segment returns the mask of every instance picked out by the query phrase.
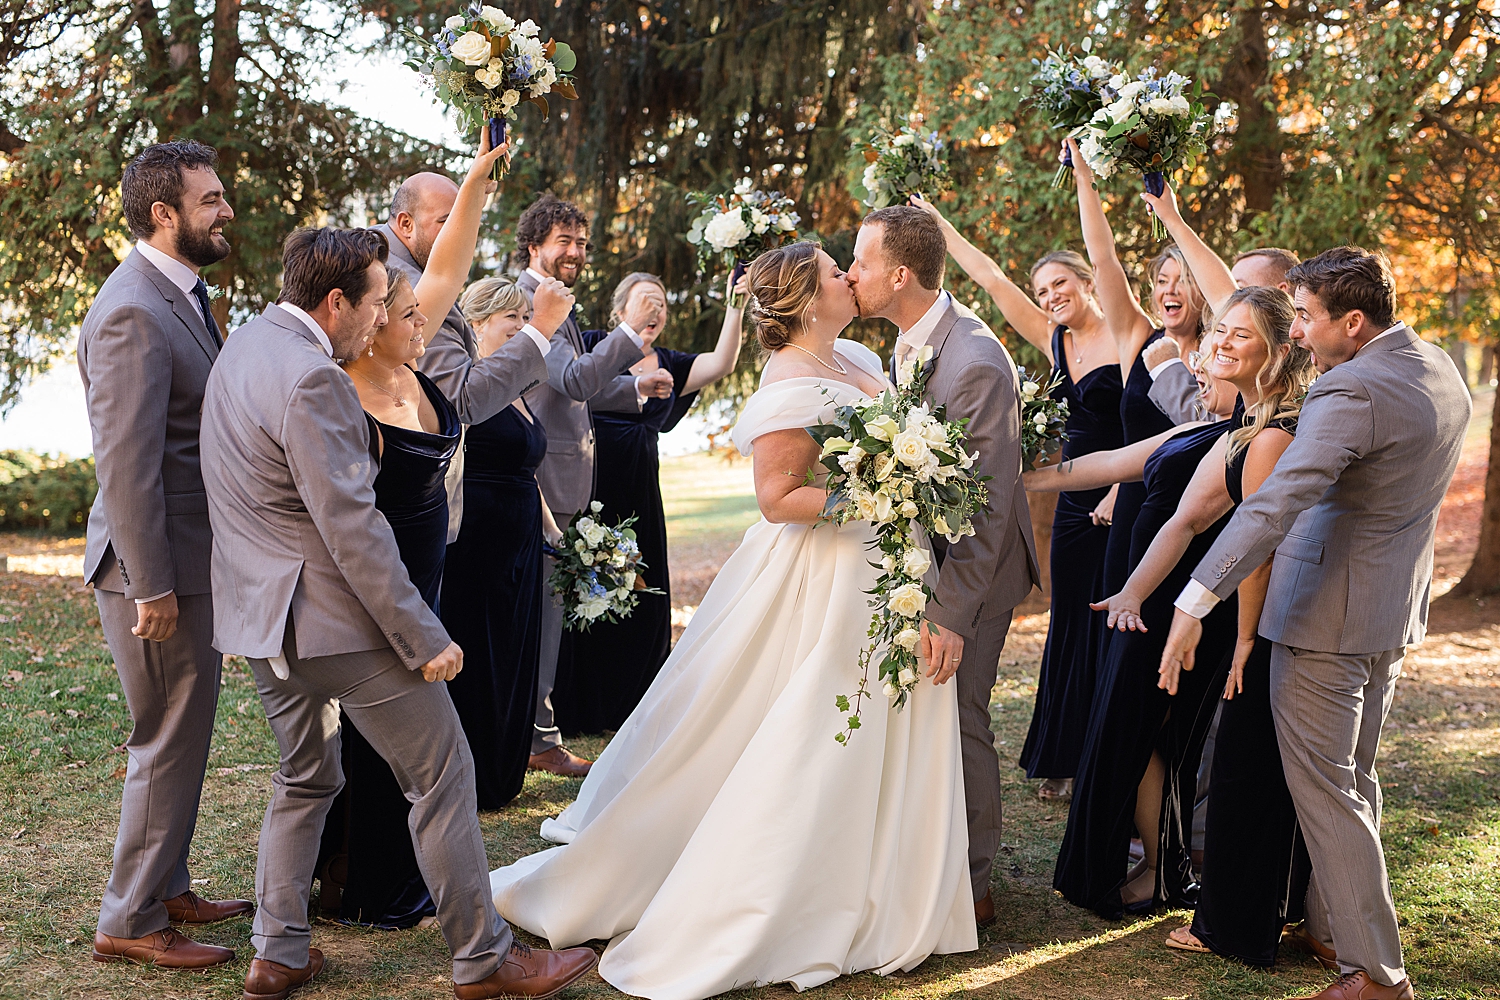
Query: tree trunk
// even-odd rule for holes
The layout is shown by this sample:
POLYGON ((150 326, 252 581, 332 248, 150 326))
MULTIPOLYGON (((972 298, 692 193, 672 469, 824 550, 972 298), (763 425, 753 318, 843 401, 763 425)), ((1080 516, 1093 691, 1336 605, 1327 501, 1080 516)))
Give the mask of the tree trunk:
POLYGON ((1284 179, 1282 161, 1283 139, 1276 113, 1266 108, 1269 64, 1269 52, 1262 8, 1258 5, 1245 5, 1237 15, 1241 37, 1225 67, 1220 88, 1224 97, 1236 101, 1239 123, 1229 161, 1243 179, 1246 212, 1253 215, 1269 212, 1284 179))
POLYGON ((1452 590, 1454 595, 1480 595, 1500 589, 1500 461, 1495 460, 1500 456, 1500 391, 1496 391, 1492 407, 1488 465, 1485 481, 1485 490, 1478 543, 1473 559, 1463 578, 1452 590))

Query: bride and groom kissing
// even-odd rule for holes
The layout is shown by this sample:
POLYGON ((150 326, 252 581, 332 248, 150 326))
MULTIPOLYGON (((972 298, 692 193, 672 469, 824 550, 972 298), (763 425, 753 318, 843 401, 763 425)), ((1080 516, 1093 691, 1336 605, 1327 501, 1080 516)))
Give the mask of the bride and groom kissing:
POLYGON ((941 289, 947 251, 943 233, 927 210, 899 205, 871 213, 861 228, 848 274, 816 244, 802 241, 766 252, 748 271, 756 334, 768 356, 760 386, 746 403, 731 436, 752 462, 761 517, 721 570, 651 689, 597 761, 574 803, 540 832, 557 846, 491 873, 498 913, 558 948, 607 939, 599 974, 623 992, 660 1000, 696 1000, 737 988, 785 981, 802 990, 854 972, 911 970, 932 954, 974 950, 978 926, 995 918, 988 884, 1001 829, 1001 784, 988 706, 1013 610, 1040 578, 1021 472, 1019 385, 1015 365, 989 327, 941 289), (839 335, 856 317, 889 319, 901 330, 891 368, 930 349, 929 399, 962 420, 990 494, 973 535, 951 545, 934 539, 934 589, 919 649, 928 674, 902 711, 870 712, 847 746, 836 743, 836 695, 853 684, 870 616, 867 595, 880 571, 870 563, 871 524, 825 522, 826 490, 805 480, 820 451, 806 431, 835 407, 878 395, 889 383, 880 357, 839 335))

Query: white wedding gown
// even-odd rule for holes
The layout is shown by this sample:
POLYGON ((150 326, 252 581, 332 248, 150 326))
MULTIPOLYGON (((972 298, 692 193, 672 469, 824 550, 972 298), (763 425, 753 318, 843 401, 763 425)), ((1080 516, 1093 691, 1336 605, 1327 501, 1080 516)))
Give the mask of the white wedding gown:
MULTIPOLYGON (((901 712, 892 711, 877 684, 848 747, 834 742, 843 722, 834 697, 853 693, 871 612, 865 592, 874 585, 868 525, 778 525, 763 520, 752 527, 719 573, 685 632, 640 704, 595 763, 574 804, 542 826, 542 837, 561 844, 491 873, 494 901, 502 916, 559 948, 607 938, 599 974, 622 992, 655 1000, 698 1000, 736 988, 782 982, 804 990, 853 972, 911 970, 930 955, 978 948, 967 862, 967 842, 955 686, 922 683, 901 712)), ((732 436, 742 453, 763 433, 819 423, 833 406, 863 398, 845 383, 798 377, 764 386, 749 399, 732 436)), ((880 377, 880 359, 857 343, 839 341, 839 355, 880 377)))

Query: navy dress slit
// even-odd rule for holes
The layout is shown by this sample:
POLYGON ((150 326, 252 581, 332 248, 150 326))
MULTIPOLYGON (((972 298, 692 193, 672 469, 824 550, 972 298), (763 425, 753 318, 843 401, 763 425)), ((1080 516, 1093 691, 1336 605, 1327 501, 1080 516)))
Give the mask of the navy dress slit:
MULTIPOLYGON (((1104 628, 1102 616, 1090 610, 1089 604, 1103 598, 1105 555, 1110 528, 1092 523, 1089 515, 1109 491, 1102 489, 1059 493, 1053 521, 1049 559, 1051 579, 1051 617, 1040 668, 1034 713, 1019 762, 1030 778, 1073 778, 1087 728, 1104 628)), ((1053 394, 1070 404, 1062 460, 1101 450, 1116 449, 1124 443, 1120 419, 1122 384, 1118 364, 1101 365, 1074 382, 1064 352, 1062 325, 1053 332, 1053 354, 1063 378, 1053 394)))
MULTIPOLYGON (((330 810, 322 836, 318 866, 322 885, 321 906, 324 912, 347 922, 390 928, 409 928, 437 911, 419 870, 408 822, 410 805, 388 765, 341 711, 341 761, 346 783, 330 810)), ((434 434, 384 424, 367 414, 373 451, 377 440, 384 441, 374 486, 376 505, 390 524, 406 571, 430 608, 437 612, 444 567, 448 511, 445 476, 460 437, 460 421, 453 406, 424 374, 415 371, 418 382, 439 417, 439 431, 434 434)))

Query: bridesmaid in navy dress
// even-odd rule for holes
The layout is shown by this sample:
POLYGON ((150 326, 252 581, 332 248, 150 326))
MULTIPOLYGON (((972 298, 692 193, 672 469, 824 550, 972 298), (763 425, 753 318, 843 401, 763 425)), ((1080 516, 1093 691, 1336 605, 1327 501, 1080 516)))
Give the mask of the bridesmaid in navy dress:
MULTIPOLYGON (((474 756, 479 809, 494 810, 504 807, 521 792, 530 754, 538 677, 542 602, 546 597, 542 547, 544 539, 557 542, 561 534, 541 497, 534 473, 546 453, 546 432, 520 398, 485 421, 469 426, 465 438, 463 519, 457 539, 449 546, 442 595, 441 617, 453 640, 465 651, 464 670, 448 684, 474 756)), ((487 356, 514 336, 530 318, 530 308, 523 291, 508 279, 486 278, 468 287, 459 306, 474 328, 480 357, 487 356)))
MULTIPOLYGON (((417 294, 403 275, 393 270, 386 304, 389 320, 377 333, 367 352, 345 366, 365 406, 372 453, 379 465, 374 481, 375 503, 390 524, 405 570, 429 606, 436 612, 444 567, 448 510, 445 476, 460 439, 460 423, 456 410, 429 379, 406 365, 422 352, 425 317, 418 307, 417 294)), ((341 762, 346 781, 325 822, 318 866, 322 887, 320 902, 323 912, 349 922, 389 928, 409 928, 437 911, 418 867, 407 819, 411 807, 389 767, 347 717, 341 713, 341 762)))
MULTIPOLYGON (((742 307, 728 307, 716 348, 712 353, 688 353, 654 346, 662 328, 647 335, 646 357, 632 367, 631 374, 644 375, 661 368, 673 376, 671 396, 649 398, 637 412, 593 411, 597 459, 593 499, 603 504, 602 518, 612 524, 634 515, 648 585, 664 592, 659 595, 642 595, 632 615, 616 623, 598 622, 585 632, 564 632, 553 699, 557 723, 565 734, 616 732, 639 702, 669 654, 671 639, 671 605, 666 524, 659 478, 658 436, 676 426, 696 401, 698 390, 734 370, 742 339, 742 307)), ((611 329, 638 299, 656 299, 662 315, 668 315, 665 290, 656 276, 637 272, 624 278, 614 292, 611 329)), ((584 332, 585 347, 593 348, 609 331, 584 332)), ((738 292, 743 296, 748 287, 743 278, 738 292)))
MULTIPOLYGON (((914 196, 911 203, 932 213, 944 231, 949 253, 970 277, 987 290, 1008 323, 1064 377, 1059 393, 1069 401, 1068 434, 1062 455, 1075 458, 1095 450, 1119 447, 1124 439, 1120 423, 1122 384, 1117 349, 1095 293, 1094 272, 1088 261, 1074 251, 1049 252, 1031 268, 1031 294, 1008 278, 998 264, 973 245, 929 203, 914 196)), ((1102 625, 1095 623, 1087 605, 1103 596, 1103 562, 1114 490, 1106 488, 1060 496, 1054 519, 1049 560, 1051 579, 1051 621, 1038 683, 1036 709, 1020 762, 1031 778, 1043 778, 1039 792, 1043 799, 1066 798, 1081 748, 1093 692, 1102 625)))

